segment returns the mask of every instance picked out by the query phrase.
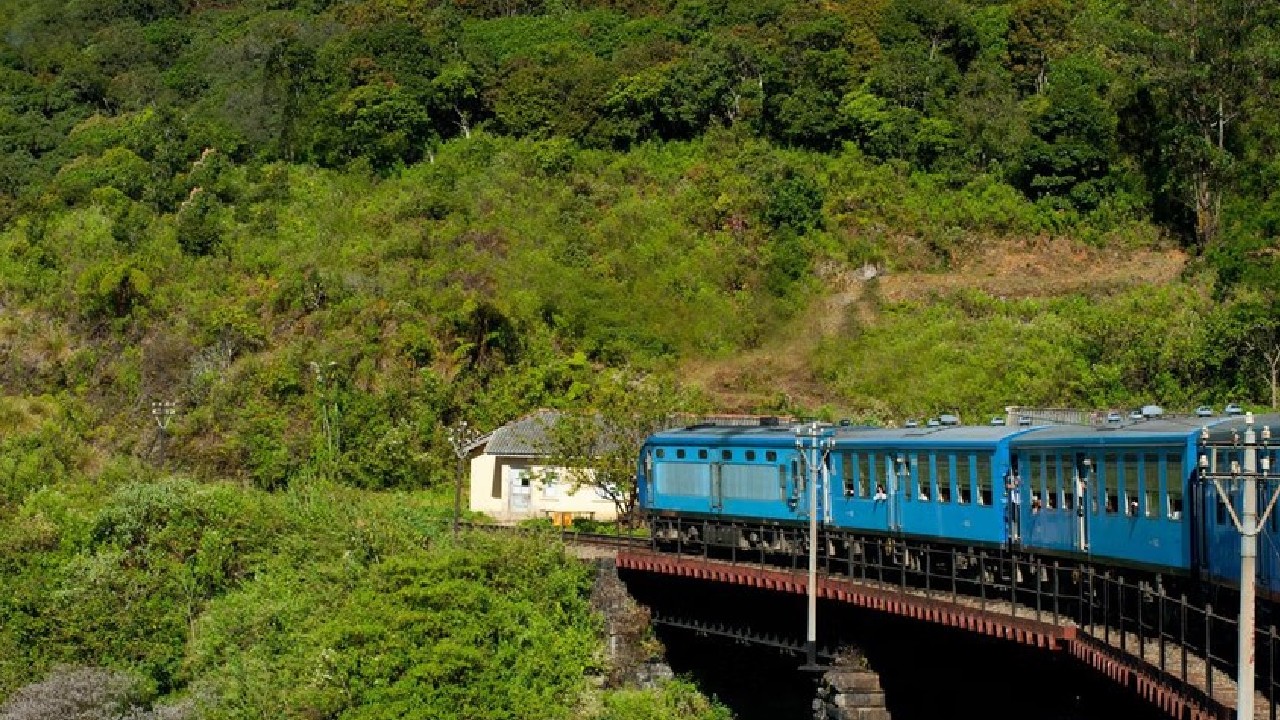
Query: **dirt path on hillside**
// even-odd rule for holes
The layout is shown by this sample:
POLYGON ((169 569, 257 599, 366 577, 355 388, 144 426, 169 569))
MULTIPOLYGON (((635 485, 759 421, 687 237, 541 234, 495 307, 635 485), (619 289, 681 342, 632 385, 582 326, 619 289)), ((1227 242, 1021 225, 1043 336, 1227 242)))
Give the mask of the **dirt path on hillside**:
POLYGON ((1178 279, 1188 259, 1180 249, 1130 251, 1100 250, 1066 240, 1040 239, 989 244, 954 270, 944 273, 884 272, 877 268, 819 267, 816 271, 831 290, 791 324, 760 348, 720 361, 690 360, 681 368, 684 380, 706 391, 725 412, 784 411, 792 406, 817 408, 833 400, 808 367, 808 360, 820 340, 842 334, 853 316, 863 326, 875 325, 877 303, 895 303, 944 296, 967 288, 1005 299, 1049 297, 1079 293, 1092 296, 1105 295, 1142 285, 1170 283, 1178 279), (872 276, 878 300, 866 297, 872 276))

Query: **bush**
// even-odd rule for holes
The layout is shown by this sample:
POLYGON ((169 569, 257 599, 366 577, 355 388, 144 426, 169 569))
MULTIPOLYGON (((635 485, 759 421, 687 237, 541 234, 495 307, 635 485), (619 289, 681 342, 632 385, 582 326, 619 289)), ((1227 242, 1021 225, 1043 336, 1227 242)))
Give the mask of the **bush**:
POLYGON ((47 720, 53 718, 60 720, 183 720, 192 716, 193 706, 189 703, 148 706, 140 702, 143 696, 138 679, 124 672, 105 668, 68 666, 57 666, 42 680, 20 689, 0 707, 0 720, 47 720))

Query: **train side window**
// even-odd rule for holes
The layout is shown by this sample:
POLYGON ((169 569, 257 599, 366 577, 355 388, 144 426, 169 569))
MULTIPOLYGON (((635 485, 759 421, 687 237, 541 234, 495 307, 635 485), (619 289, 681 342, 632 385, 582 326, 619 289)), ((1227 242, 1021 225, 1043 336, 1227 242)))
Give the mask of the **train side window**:
POLYGON ((1044 490, 1044 470, 1041 454, 1030 454, 1024 463, 1027 467, 1027 481, 1030 488, 1033 511, 1043 506, 1044 490))
POLYGON ((1119 503, 1123 495, 1122 479, 1119 470, 1119 461, 1116 453, 1105 453, 1100 468, 1099 479, 1105 487, 1105 512, 1110 513, 1116 513, 1119 509, 1119 503))
POLYGON ((847 497, 856 495, 856 486, 853 468, 854 466, 852 453, 841 453, 841 475, 844 494, 847 497))
POLYGON ((1160 484, 1159 479, 1159 466, 1158 455, 1151 453, 1146 453, 1141 458, 1141 466, 1140 473, 1144 503, 1143 512, 1146 517, 1156 517, 1159 509, 1160 484))
POLYGON ((1061 495, 1056 472, 1056 456, 1046 454, 1042 457, 1045 494, 1045 509, 1056 510, 1061 506, 1061 495))
POLYGON ((895 458, 893 471, 897 474, 897 485, 900 489, 905 501, 909 502, 915 499, 915 485, 912 470, 906 456, 902 454, 898 454, 895 458))
POLYGON ((913 482, 917 489, 919 500, 924 501, 932 501, 933 495, 928 474, 921 468, 918 455, 913 454, 909 456, 910 471, 913 482))
POLYGON ((1087 499, 1088 505, 1087 509, 1089 513, 1096 515, 1099 511, 1098 497, 1104 490, 1101 475, 1101 468, 1098 467, 1093 458, 1084 453, 1075 453, 1075 469, 1081 482, 1077 489, 1078 501, 1082 510, 1087 499))
MULTIPOLYGON (((1259 489, 1260 495, 1258 507, 1265 508, 1270 499, 1271 495, 1275 490, 1275 485, 1274 481, 1260 483, 1259 489)), ((1280 523, 1277 522, 1277 514, 1273 508, 1268 521, 1272 533, 1280 531, 1280 523)), ((1275 467, 1273 458, 1271 467, 1275 467)))
POLYGON ((1176 454, 1166 454, 1164 461, 1164 474, 1167 496, 1167 515, 1170 520, 1180 521, 1182 517, 1183 505, 1183 487, 1184 479, 1182 457, 1176 454))
POLYGON ((961 455, 958 459, 956 478, 958 502, 962 504, 970 503, 973 499, 970 491, 974 472, 975 459, 973 455, 961 455))
POLYGON ((942 497, 942 502, 951 502, 952 495, 955 491, 955 485, 954 480, 956 476, 956 456, 949 453, 942 456, 938 465, 938 497, 942 497))
POLYGON ((933 466, 933 475, 935 479, 938 498, 940 502, 949 503, 952 499, 950 456, 944 454, 939 458, 936 453, 931 455, 931 462, 933 466))
MULTIPOLYGON (((1276 488, 1276 482, 1273 478, 1269 478, 1259 483, 1258 488, 1259 495, 1258 506, 1260 513, 1267 507, 1272 494, 1276 488)), ((1274 508, 1268 517, 1267 524, 1272 532, 1277 532, 1280 528, 1280 523, 1277 522, 1277 514, 1274 508)), ((1269 467, 1274 469, 1276 467, 1275 462, 1276 458, 1274 453, 1265 453, 1268 455, 1269 467)), ((1270 475, 1270 471, 1266 474, 1270 475)))
POLYGON ((681 448, 676 450, 676 459, 686 459, 686 450, 681 448))
POLYGON ((706 448, 698 450, 698 459, 704 459, 702 460, 708 459, 708 452, 706 448))
POLYGON ((787 474, 787 466, 782 464, 777 465, 778 472, 779 494, 779 498, 785 500, 786 498, 787 474))
POLYGON ((1140 500, 1143 496, 1143 482, 1141 477, 1138 456, 1132 453, 1126 453, 1121 460, 1121 475, 1122 481, 1124 510, 1125 514, 1135 517, 1141 515, 1140 500))
POLYGON ((871 490, 876 484, 874 473, 875 463, 875 457, 873 453, 857 454, 856 466, 859 477, 859 494, 863 497, 871 497, 871 490))
POLYGON ((1057 476, 1060 490, 1063 495, 1063 502, 1062 506, 1064 510, 1075 510, 1075 492, 1076 486, 1072 466, 1068 458, 1060 454, 1055 456, 1057 476))
POLYGON ((665 457, 665 450, 661 448, 658 448, 655 453, 657 458, 661 459, 665 457))
POLYGON ((977 479, 977 503, 983 505, 992 505, 992 455, 988 453, 979 453, 974 456, 975 468, 977 479))
POLYGON ((794 491, 797 496, 804 492, 805 484, 805 479, 804 475, 800 470, 799 459, 792 459, 790 465, 790 472, 794 482, 794 491))
POLYGON ((752 461, 756 460, 756 452, 751 450, 747 450, 744 458, 748 461, 752 461))
POLYGON ((767 462, 775 462, 777 459, 777 453, 774 451, 766 451, 765 457, 767 462))
POLYGON ((882 478, 885 492, 900 497, 903 490, 903 482, 895 466, 896 462, 895 457, 891 454, 886 454, 882 456, 883 462, 883 474, 882 478))
POLYGON ((724 460, 732 460, 732 451, 727 449, 721 450, 721 458, 724 460))
POLYGON ((1044 480, 1044 509, 1055 510, 1061 506, 1061 497, 1056 474, 1056 464, 1054 455, 1042 455, 1042 469, 1044 480))

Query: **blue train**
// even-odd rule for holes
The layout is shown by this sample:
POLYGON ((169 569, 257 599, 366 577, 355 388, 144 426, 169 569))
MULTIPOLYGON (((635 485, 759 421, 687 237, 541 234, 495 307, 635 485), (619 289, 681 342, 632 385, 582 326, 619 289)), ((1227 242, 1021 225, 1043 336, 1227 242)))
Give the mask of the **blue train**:
MULTIPOLYGON (((975 426, 951 425, 895 429, 841 426, 824 428, 820 468, 806 468, 812 453, 792 425, 755 427, 696 425, 653 434, 644 442, 639 459, 639 506, 646 514, 657 542, 698 544, 775 553, 795 553, 810 519, 808 484, 817 478, 819 515, 825 536, 855 552, 869 538, 893 538, 958 547, 971 558, 981 552, 1012 553, 1142 571, 1163 583, 1175 578, 1230 586, 1238 583, 1240 539, 1212 483, 1200 481, 1201 463, 1215 470, 1241 460, 1240 452, 1210 446, 1244 433, 1246 417, 1161 417, 1100 425, 975 426)), ((1274 512, 1259 542, 1259 593, 1280 597, 1280 549, 1276 546, 1277 520, 1274 512)), ((1280 428, 1280 416, 1249 417, 1259 432, 1265 426, 1280 428)), ((1280 477, 1260 483, 1260 513, 1280 477)), ((1274 448, 1260 449, 1278 469, 1274 448)), ((1241 513, 1239 491, 1229 496, 1241 513)))

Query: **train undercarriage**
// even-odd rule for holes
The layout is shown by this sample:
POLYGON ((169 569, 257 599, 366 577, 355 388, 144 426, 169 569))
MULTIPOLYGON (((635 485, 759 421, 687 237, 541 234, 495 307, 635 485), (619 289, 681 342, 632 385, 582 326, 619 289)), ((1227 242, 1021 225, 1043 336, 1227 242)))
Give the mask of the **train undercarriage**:
MULTIPOLYGON (((1083 558, 1032 551, 1015 544, 950 543, 936 538, 868 533, 820 526, 817 531, 817 567, 823 574, 863 581, 1005 601, 1046 610, 1056 608, 1059 613, 1090 624, 1124 619, 1126 613, 1141 618, 1140 604, 1175 602, 1203 609, 1217 607, 1220 613, 1234 615, 1238 607, 1238 594, 1233 587, 1208 582, 1177 569, 1141 567, 1108 563, 1096 558, 1083 558)), ((652 513, 649 518, 652 542, 656 551, 800 570, 808 568, 810 533, 808 525, 762 522, 720 517, 698 517, 652 513)), ((1275 620, 1274 602, 1263 602, 1259 610, 1259 628, 1275 620)))

